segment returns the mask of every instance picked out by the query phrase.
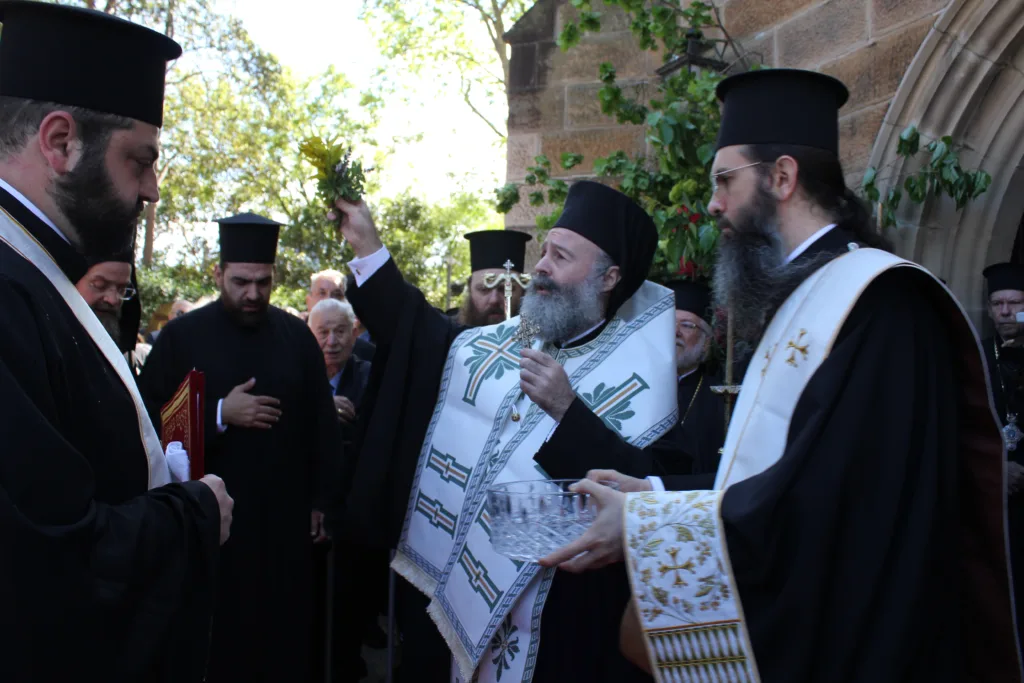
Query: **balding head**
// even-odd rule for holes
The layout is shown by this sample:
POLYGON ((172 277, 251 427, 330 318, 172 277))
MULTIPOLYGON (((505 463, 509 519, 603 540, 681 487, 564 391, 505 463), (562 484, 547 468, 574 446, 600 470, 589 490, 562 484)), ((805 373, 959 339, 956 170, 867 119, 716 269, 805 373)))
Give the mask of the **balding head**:
POLYGON ((185 314, 190 312, 195 309, 195 305, 190 302, 183 300, 177 300, 172 305, 169 314, 169 320, 172 320, 185 314))
POLYGON ((329 298, 343 301, 345 297, 345 280, 342 272, 328 269, 311 275, 310 291, 306 298, 307 311, 311 311, 319 302, 329 298))

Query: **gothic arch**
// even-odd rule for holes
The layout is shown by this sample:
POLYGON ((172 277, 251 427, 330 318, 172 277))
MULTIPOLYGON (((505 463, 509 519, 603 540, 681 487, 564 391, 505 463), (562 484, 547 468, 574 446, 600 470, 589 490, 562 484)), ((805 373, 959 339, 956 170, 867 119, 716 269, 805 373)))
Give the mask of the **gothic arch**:
POLYGON ((1024 0, 953 0, 935 23, 912 62, 889 109, 873 147, 870 164, 879 170, 880 178, 898 178, 909 169, 896 153, 898 136, 912 122, 929 139, 948 134, 964 146, 960 156, 965 168, 984 168, 994 179, 987 193, 958 213, 952 201, 931 199, 919 207, 904 199, 899 216, 899 225, 888 233, 901 255, 922 264, 947 281, 976 323, 980 325, 984 304, 984 284, 980 273, 986 265, 1004 259, 1011 250, 1024 207, 1024 0))

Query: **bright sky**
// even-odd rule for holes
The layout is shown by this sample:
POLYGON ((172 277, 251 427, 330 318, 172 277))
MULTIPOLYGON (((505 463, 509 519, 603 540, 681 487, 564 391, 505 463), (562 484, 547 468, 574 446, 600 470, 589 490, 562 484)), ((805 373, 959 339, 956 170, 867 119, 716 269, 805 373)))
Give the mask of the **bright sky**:
MULTIPOLYGON (((385 196, 397 194, 407 188, 430 201, 442 202, 462 184, 466 190, 478 189, 488 192, 504 182, 505 151, 503 146, 494 145, 494 133, 466 107, 458 92, 438 92, 434 82, 409 78, 404 80, 415 87, 411 106, 396 102, 385 108, 379 132, 380 138, 419 133, 424 135, 422 141, 401 147, 387 163, 381 179, 385 196)), ((383 62, 370 31, 358 18, 362 0, 288 0, 284 12, 280 0, 217 0, 217 10, 239 17, 256 43, 273 54, 300 77, 313 76, 332 65, 344 74, 360 89, 368 87, 375 71, 383 62)), ((490 115, 502 121, 507 113, 503 105, 490 115)))

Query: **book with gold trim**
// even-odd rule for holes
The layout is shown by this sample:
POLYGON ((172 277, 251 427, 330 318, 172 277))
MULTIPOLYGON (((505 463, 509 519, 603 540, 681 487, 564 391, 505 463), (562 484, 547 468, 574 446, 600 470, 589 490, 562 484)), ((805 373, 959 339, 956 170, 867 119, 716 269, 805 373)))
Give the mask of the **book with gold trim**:
POLYGON ((169 443, 179 441, 187 453, 190 461, 190 479, 196 480, 204 476, 204 423, 205 379, 204 373, 192 369, 186 376, 172 397, 161 409, 161 442, 165 452, 169 443))

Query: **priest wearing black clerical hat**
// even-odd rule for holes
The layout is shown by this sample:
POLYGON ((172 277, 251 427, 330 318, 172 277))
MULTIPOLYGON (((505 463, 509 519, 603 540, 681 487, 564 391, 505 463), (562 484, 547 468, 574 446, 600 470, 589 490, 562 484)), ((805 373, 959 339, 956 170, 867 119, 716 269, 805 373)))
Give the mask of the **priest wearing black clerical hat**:
MULTIPOLYGON (((653 220, 634 199, 599 182, 581 181, 571 185, 561 217, 544 238, 540 256, 520 307, 521 317, 469 331, 440 314, 402 277, 381 240, 365 205, 338 202, 342 230, 358 257, 349 264, 355 278, 346 291, 360 319, 387 353, 385 362, 376 361, 369 395, 375 395, 362 450, 350 479, 348 528, 382 547, 400 546, 395 566, 403 567, 398 586, 397 614, 403 634, 403 669, 420 681, 449 681, 453 652, 464 677, 474 665, 453 642, 446 643, 427 614, 428 599, 411 581, 420 567, 412 557, 433 532, 415 517, 403 524, 410 501, 434 500, 444 494, 446 508, 475 504, 450 497, 459 491, 432 491, 451 476, 438 480, 430 465, 420 460, 420 452, 437 453, 456 475, 482 457, 477 440, 494 428, 512 449, 541 430, 552 438, 521 456, 532 477, 583 478, 591 468, 619 468, 640 476, 669 473, 655 466, 656 455, 627 446, 615 427, 627 428, 613 416, 607 423, 593 411, 603 409, 598 397, 631 376, 645 378, 634 388, 666 399, 641 411, 613 390, 608 407, 618 405, 623 420, 655 421, 644 438, 655 442, 672 427, 676 396, 671 293, 645 280, 658 242, 653 220), (478 367, 479 377, 464 388, 451 374, 478 367), (614 355, 626 339, 645 340, 628 358, 614 355), (528 338, 516 343, 515 330, 529 330, 545 353, 530 351, 528 338), (442 447, 439 440, 457 436, 457 441, 442 447), (608 380, 593 377, 606 371, 608 380)), ((596 577, 555 576, 543 613, 539 643, 521 642, 521 649, 537 648, 534 682, 576 680, 625 682, 644 679, 614 648, 592 649, 616 631, 629 591, 621 566, 596 577)), ((511 248, 504 245, 474 260, 473 270, 486 266, 502 273, 511 248)), ((475 672, 481 682, 497 680, 494 668, 480 661, 475 672)), ((505 678, 521 680, 523 662, 515 660, 505 678)), ((505 609, 519 610, 526 602, 509 598, 505 609)), ((521 457, 518 451, 504 456, 506 464, 521 457)), ((527 238, 515 235, 520 255, 527 238)), ((477 603, 468 600, 460 609, 477 610, 477 603)))
POLYGON ((336 498, 336 473, 342 457, 342 438, 331 387, 325 375, 323 355, 312 333, 301 319, 270 304, 280 223, 251 212, 220 219, 220 260, 214 271, 221 299, 165 324, 147 359, 138 383, 155 420, 189 370, 195 369, 205 373, 205 456, 208 469, 231 483, 238 506, 231 542, 222 550, 207 681, 306 680, 311 666, 312 620, 312 545, 325 539, 324 513, 336 498))
POLYGON ((587 535, 541 562, 574 571, 624 559, 634 581, 637 621, 628 618, 625 633, 643 634, 648 647, 630 648, 638 665, 663 670, 699 670, 710 679, 892 682, 907 681, 1022 680, 1011 605, 1006 547, 1002 448, 984 380, 982 357, 971 325, 947 289, 930 273, 885 251, 867 210, 846 186, 839 158, 839 112, 849 94, 837 79, 808 71, 769 69, 728 77, 717 86, 723 116, 711 176, 714 185, 709 207, 721 229, 713 289, 715 305, 730 312, 739 352, 750 360, 731 420, 713 492, 627 494, 651 488, 648 482, 622 482, 618 492, 588 481, 580 489, 596 496, 604 510, 587 535), (657 566, 693 566, 684 583, 657 566), (723 659, 707 637, 731 654, 723 659))
POLYGON ((1024 623, 1024 554, 1024 472, 1024 445, 1020 444, 1024 436, 1024 349, 1021 345, 1024 339, 1020 332, 1024 327, 1017 320, 1017 316, 1024 312, 1024 265, 1005 262, 988 266, 983 272, 987 284, 988 302, 987 310, 994 327, 994 334, 982 341, 996 413, 1001 425, 1007 450, 1007 506, 1016 604, 1017 624, 1024 623))
POLYGON ((475 327, 498 323, 505 319, 505 284, 507 279, 511 285, 510 316, 517 315, 527 279, 522 278, 525 268, 526 244, 533 238, 525 233, 512 230, 488 230, 468 233, 463 237, 470 242, 471 273, 466 283, 466 292, 458 317, 460 323, 468 327, 475 327))
POLYGON ((133 352, 137 342, 141 317, 141 311, 134 265, 134 246, 103 261, 91 265, 86 273, 76 284, 77 289, 124 354, 133 352))
MULTIPOLYGON (((182 51, 168 36, 101 12, 51 3, 4 0, 0 2, 0 370, 0 439, 4 443, 0 482, 0 518, 6 520, 0 574, 0 679, 11 682, 81 680, 128 681, 200 681, 205 666, 216 560, 230 529, 231 501, 221 480, 212 474, 198 482, 175 483, 156 432, 146 414, 133 375, 115 343, 75 287, 93 265, 127 257, 144 204, 159 199, 155 169, 167 67, 182 51)), ((120 275, 111 287, 122 292, 120 275)))

